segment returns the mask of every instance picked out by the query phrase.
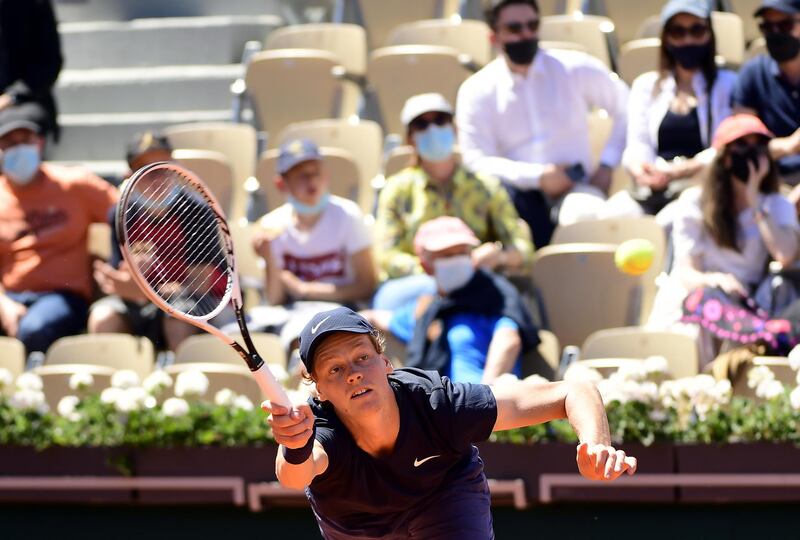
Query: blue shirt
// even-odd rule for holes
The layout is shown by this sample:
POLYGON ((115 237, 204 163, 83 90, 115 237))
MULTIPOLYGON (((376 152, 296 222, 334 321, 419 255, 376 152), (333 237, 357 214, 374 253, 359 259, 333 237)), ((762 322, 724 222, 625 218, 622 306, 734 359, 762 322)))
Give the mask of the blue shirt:
MULTIPOLYGON (((490 316, 466 312, 451 315, 445 318, 444 323, 451 358, 448 377, 455 382, 480 383, 486 363, 486 358, 492 338, 498 330, 508 328, 519 331, 518 324, 506 316, 490 316)), ((390 332, 406 344, 411 340, 415 326, 414 311, 417 303, 412 302, 395 311, 389 324, 390 332)), ((511 373, 521 377, 521 363, 519 357, 511 373)))
MULTIPOLYGON (((793 86, 782 76, 777 62, 766 53, 749 60, 740 70, 738 80, 732 95, 733 105, 746 107, 754 110, 768 129, 778 137, 785 137, 790 135, 800 127, 800 87, 793 86)), ((800 155, 791 155, 779 160, 778 164, 781 174, 789 174, 800 171, 800 155)))

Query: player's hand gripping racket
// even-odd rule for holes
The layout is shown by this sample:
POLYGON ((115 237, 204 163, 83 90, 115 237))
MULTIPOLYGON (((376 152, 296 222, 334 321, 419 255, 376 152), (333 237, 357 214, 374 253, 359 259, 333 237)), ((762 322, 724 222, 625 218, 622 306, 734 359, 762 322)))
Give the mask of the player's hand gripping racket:
POLYGON ((231 235, 223 212, 213 194, 197 176, 179 165, 163 162, 143 167, 128 180, 121 194, 116 216, 116 228, 122 254, 131 269, 134 280, 154 304, 172 316, 202 329, 229 344, 244 359, 265 395, 272 401, 288 408, 293 407, 286 394, 255 349, 246 326, 231 235), (233 308, 246 348, 210 324, 210 320, 221 313, 230 304, 233 308))

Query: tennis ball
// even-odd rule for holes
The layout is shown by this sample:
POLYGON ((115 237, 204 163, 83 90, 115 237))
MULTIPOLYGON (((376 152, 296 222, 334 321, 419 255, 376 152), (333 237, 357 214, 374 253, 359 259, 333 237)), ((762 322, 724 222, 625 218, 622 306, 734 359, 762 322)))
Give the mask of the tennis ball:
POLYGON ((645 239, 632 239, 621 243, 615 251, 615 263, 618 269, 627 274, 632 275, 640 275, 647 271, 653 262, 655 248, 652 243, 645 239))

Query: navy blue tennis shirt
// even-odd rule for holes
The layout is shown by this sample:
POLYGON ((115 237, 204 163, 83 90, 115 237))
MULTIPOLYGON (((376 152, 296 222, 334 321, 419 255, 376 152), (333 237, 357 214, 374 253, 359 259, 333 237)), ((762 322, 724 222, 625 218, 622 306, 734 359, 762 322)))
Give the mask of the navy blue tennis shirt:
POLYGON ((491 389, 487 385, 454 383, 435 372, 406 368, 396 370, 387 375, 400 411, 400 427, 394 450, 389 455, 374 457, 360 449, 330 404, 313 399, 308 400, 315 415, 316 439, 322 444, 329 458, 327 470, 312 481, 306 492, 324 538, 331 540, 375 538, 387 539, 426 538, 472 540, 493 539, 490 496, 482 462, 473 443, 488 439, 497 420, 497 405, 491 389))

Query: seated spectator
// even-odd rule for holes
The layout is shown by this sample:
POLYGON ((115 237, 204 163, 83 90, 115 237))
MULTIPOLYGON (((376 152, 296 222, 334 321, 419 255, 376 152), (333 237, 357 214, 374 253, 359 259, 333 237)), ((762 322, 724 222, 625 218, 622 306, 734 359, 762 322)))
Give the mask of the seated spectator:
POLYGON ((254 240, 254 249, 266 262, 265 286, 267 300, 271 306, 284 306, 279 310, 270 310, 265 317, 259 317, 257 311, 252 313, 254 327, 280 331, 285 346, 290 350, 300 331, 315 313, 327 307, 319 302, 350 305, 369 298, 374 291, 376 280, 371 237, 360 210, 355 202, 328 194, 329 180, 318 146, 308 139, 288 141, 280 150, 275 184, 287 196, 288 202, 261 218, 262 230, 254 240))
POLYGON ((457 382, 490 384, 503 373, 521 374, 520 355, 539 343, 538 332, 517 290, 503 277, 483 268, 476 268, 473 253, 481 244, 470 228, 459 218, 443 216, 424 223, 415 235, 414 248, 426 273, 434 277, 438 292, 437 296, 424 296, 395 311, 374 310, 363 313, 375 325, 409 344, 405 366, 437 371, 457 382))
POLYGON ((701 186, 688 188, 678 200, 672 234, 674 262, 669 278, 660 285, 648 326, 657 327, 671 326, 681 321, 700 324, 708 330, 702 342, 701 356, 704 363, 713 358, 715 351, 710 339, 711 334, 728 339, 747 334, 744 328, 750 324, 739 315, 754 308, 754 295, 757 286, 764 276, 768 259, 772 258, 785 265, 792 263, 797 256, 800 227, 796 213, 790 202, 778 192, 779 184, 776 164, 769 156, 768 146, 773 134, 753 115, 741 114, 729 117, 720 124, 712 142, 717 154, 701 186), (706 318, 697 318, 701 297, 712 298, 717 307, 724 306, 721 313, 717 310, 700 310, 706 318), (735 335, 725 337, 727 325, 735 335))
POLYGON ((645 213, 654 215, 689 186, 695 184, 698 175, 713 158, 713 149, 709 151, 712 136, 721 121, 730 115, 730 98, 737 76, 731 71, 717 68, 715 61, 716 49, 708 2, 704 0, 672 0, 666 4, 661 14, 662 29, 659 69, 639 76, 632 85, 628 108, 627 146, 623 155, 623 163, 635 182, 634 197, 641 205, 645 213))
POLYGON ((57 338, 78 333, 85 328, 92 287, 87 240, 89 224, 95 222, 105 222, 109 210, 117 199, 117 190, 110 184, 84 170, 59 167, 40 162, 44 145, 41 122, 46 122, 46 112, 36 104, 29 103, 3 110, 0 114, 0 150, 2 154, 2 172, 0 180, 0 321, 4 335, 16 337, 24 343, 28 352, 45 351, 57 338))
POLYGON ((492 30, 490 41, 501 50, 499 56, 464 82, 459 90, 456 105, 459 145, 467 168, 499 178, 504 182, 520 215, 530 226, 536 247, 548 245, 560 212, 569 217, 580 215, 583 206, 590 210, 603 200, 610 187, 613 167, 617 167, 625 145, 628 88, 596 58, 577 51, 539 50, 538 43, 540 14, 536 0, 492 0, 486 19, 492 30), (595 108, 605 109, 613 120, 612 132, 596 166, 592 162, 587 113, 595 108), (577 191, 581 193, 579 197, 566 196, 577 191))
POLYGON ((455 132, 452 107, 443 96, 436 94, 421 94, 408 99, 401 113, 401 119, 406 128, 406 142, 415 148, 415 163, 387 180, 379 199, 376 223, 378 255, 383 279, 390 279, 379 289, 374 301, 374 308, 392 310, 416 298, 421 294, 435 292, 435 282, 425 274, 413 246, 413 239, 421 225, 434 218, 446 215, 459 217, 470 227, 481 243, 472 253, 475 265, 491 270, 520 271, 531 261, 533 250, 529 231, 521 221, 508 195, 497 180, 470 172, 461 166, 454 152, 455 132))
MULTIPOLYGON (((116 236, 115 218, 116 204, 109 213, 108 218, 112 233, 111 242, 111 256, 108 263, 98 260, 94 262, 94 277, 101 291, 107 295, 94 303, 90 309, 88 327, 89 333, 128 333, 149 338, 158 349, 175 351, 180 343, 189 336, 199 332, 197 328, 167 315, 148 300, 133 280, 127 262, 123 260, 116 236)), ((172 160, 172 149, 165 136, 148 131, 136 135, 129 145, 126 154, 131 173, 147 165, 159 162, 172 160)))
MULTIPOLYGON (((734 112, 745 112, 757 115, 766 126, 775 136, 770 143, 770 153, 777 162, 779 175, 783 181, 793 186, 800 184, 800 86, 800 0, 766 0, 753 15, 760 19, 759 26, 766 41, 768 55, 760 55, 746 62, 739 71, 739 77, 732 97, 734 112)), ((791 197, 796 204, 800 199, 800 191, 795 190, 791 197)))

